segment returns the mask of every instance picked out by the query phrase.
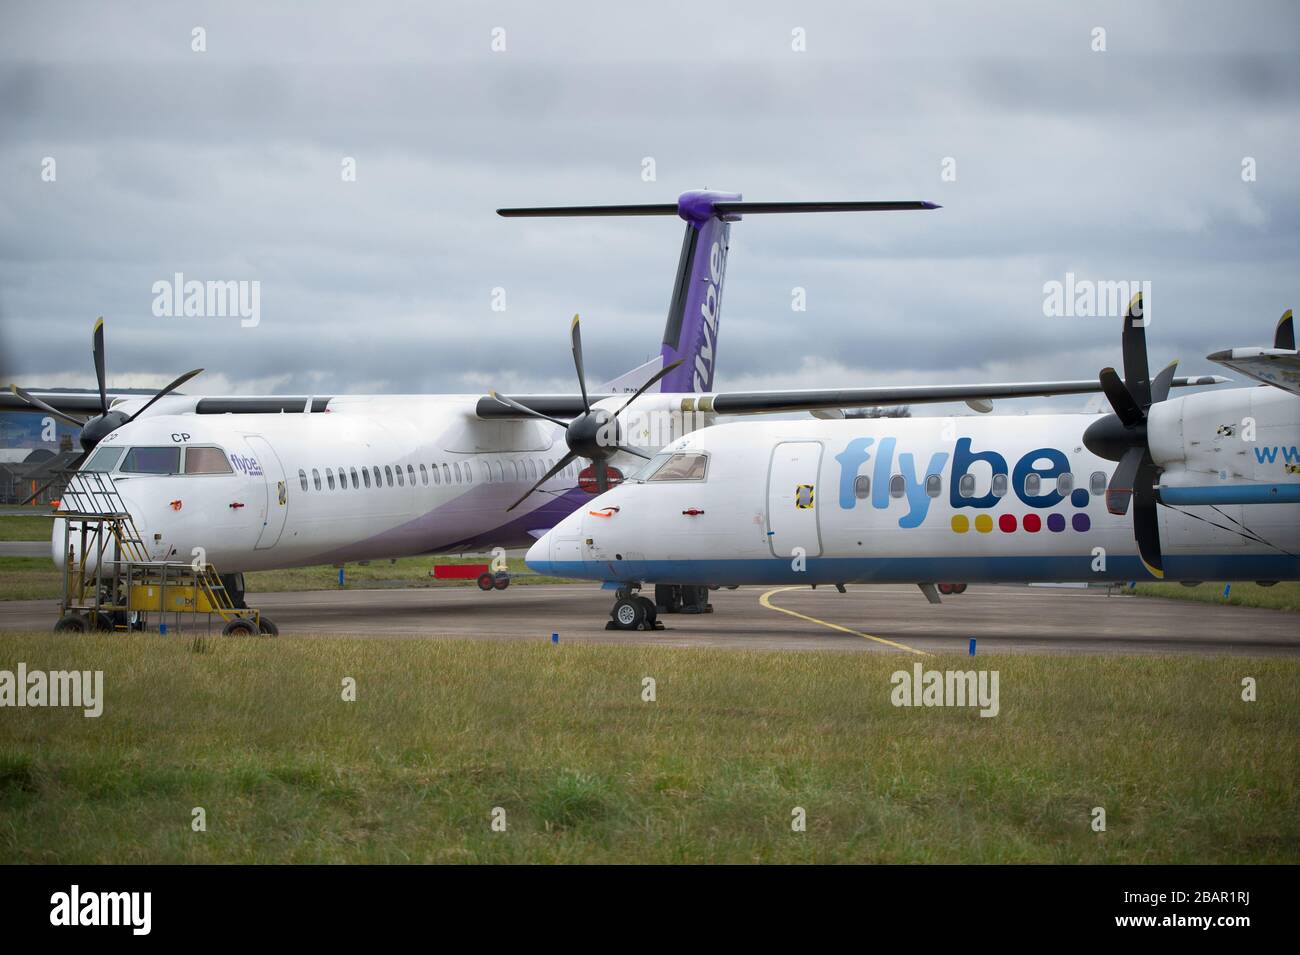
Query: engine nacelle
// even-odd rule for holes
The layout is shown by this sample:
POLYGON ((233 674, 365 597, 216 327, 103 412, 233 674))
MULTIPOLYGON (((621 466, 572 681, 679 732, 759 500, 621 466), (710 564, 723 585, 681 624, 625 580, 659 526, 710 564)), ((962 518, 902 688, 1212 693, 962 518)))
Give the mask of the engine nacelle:
POLYGON ((1300 400, 1276 388, 1260 387, 1203 392, 1152 404, 1148 412, 1147 435, 1152 458, 1163 470, 1159 484, 1172 487, 1217 484, 1300 481, 1300 458, 1296 449, 1300 441, 1300 400))

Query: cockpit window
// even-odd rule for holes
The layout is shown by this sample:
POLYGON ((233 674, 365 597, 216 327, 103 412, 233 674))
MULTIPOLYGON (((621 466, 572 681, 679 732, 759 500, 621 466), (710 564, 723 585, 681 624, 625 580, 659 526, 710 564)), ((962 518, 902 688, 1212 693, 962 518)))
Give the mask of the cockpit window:
POLYGON ((683 481, 703 481, 706 475, 708 455, 696 452, 668 454, 665 461, 644 479, 650 482, 683 481))
POLYGON ((185 474, 203 474, 234 473, 223 451, 217 448, 195 447, 188 447, 185 454, 185 474))
POLYGON ((120 470, 125 473, 160 474, 179 474, 181 449, 177 447, 136 447, 128 450, 121 466, 120 470))
POLYGON ((124 449, 120 447, 105 447, 97 450, 82 470, 93 472, 109 472, 113 470, 122 456, 124 449))

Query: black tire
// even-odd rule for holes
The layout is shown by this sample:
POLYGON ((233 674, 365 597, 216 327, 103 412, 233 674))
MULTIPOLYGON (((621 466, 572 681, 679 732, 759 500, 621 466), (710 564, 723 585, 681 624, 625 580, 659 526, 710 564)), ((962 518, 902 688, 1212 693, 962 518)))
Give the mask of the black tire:
POLYGON ((115 629, 114 619, 112 614, 103 612, 90 611, 86 618, 89 629, 98 632, 113 632, 115 629))
POLYGON ((510 585, 510 577, 508 573, 497 574, 493 583, 496 590, 504 590, 510 585))
POLYGON ((645 621, 648 628, 653 628, 657 620, 657 608, 653 600, 643 595, 638 595, 635 599, 641 603, 645 613, 645 621))
POLYGON ((937 591, 942 595, 951 595, 953 592, 953 585, 948 583, 937 583, 937 591))
POLYGON ((257 631, 255 626, 251 620, 240 618, 236 618, 225 625, 222 631, 222 635, 227 637, 250 636, 254 635, 257 631))
POLYGON ((485 572, 477 577, 477 585, 481 591, 487 592, 494 589, 495 582, 492 574, 485 572))
POLYGON ((75 613, 63 616, 56 623, 53 628, 55 632, 86 633, 89 629, 88 621, 80 615, 75 613))
POLYGON ((645 608, 640 597, 620 597, 615 603, 611 613, 611 618, 615 628, 621 630, 644 630, 646 626, 645 608))
POLYGON ((957 594, 963 594, 967 589, 967 584, 965 583, 952 584, 952 593, 957 594))
POLYGON ((259 616, 259 632, 264 635, 274 637, 279 635, 279 630, 277 625, 270 619, 265 616, 259 616))

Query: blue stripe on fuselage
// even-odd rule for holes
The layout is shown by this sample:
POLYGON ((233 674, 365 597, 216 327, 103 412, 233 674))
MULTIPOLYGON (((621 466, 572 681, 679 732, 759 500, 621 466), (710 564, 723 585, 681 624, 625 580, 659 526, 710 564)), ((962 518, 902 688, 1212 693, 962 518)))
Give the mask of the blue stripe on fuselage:
MULTIPOLYGON (((1105 582, 1152 579, 1137 556, 1110 556, 1105 572, 1093 572, 1091 555, 1047 556, 883 558, 808 558, 804 570, 795 572, 789 559, 638 560, 633 567, 617 561, 529 561, 529 566, 539 574, 600 580, 716 585, 763 584, 906 583, 944 581, 978 583, 1090 581, 1105 582)), ((1213 554, 1164 556, 1165 580, 1300 580, 1300 559, 1284 555, 1213 554)))

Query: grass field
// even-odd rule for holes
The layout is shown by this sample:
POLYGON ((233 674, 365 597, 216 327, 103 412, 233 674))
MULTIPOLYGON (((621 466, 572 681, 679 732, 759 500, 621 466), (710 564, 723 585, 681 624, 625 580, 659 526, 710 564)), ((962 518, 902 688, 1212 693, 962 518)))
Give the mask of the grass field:
MULTIPOLYGON (((984 719, 967 709, 901 709, 889 704, 889 675, 912 661, 888 654, 751 653, 640 647, 425 641, 269 639, 90 638, 0 635, 0 668, 104 670, 105 712, 96 720, 68 710, 0 710, 0 862, 496 861, 1283 862, 1300 862, 1300 660, 1017 656, 979 660, 1000 671, 1001 715, 984 719), (1259 702, 1240 701, 1242 676, 1258 680, 1259 702), (1107 812, 1107 832, 1090 830, 1091 810, 1101 805, 1107 812), (655 678, 658 702, 642 702, 642 679, 655 678), (793 808, 807 810, 807 832, 791 831, 793 808), (205 809, 207 832, 191 831, 192 808, 205 809), (343 678, 356 679, 356 703, 340 699, 343 678), (490 831, 493 807, 504 809, 507 832, 490 831)), ((959 657, 926 664, 965 669, 972 661, 959 657)))
POLYGON ((0 515, 0 541, 47 541, 51 539, 53 525, 50 518, 33 514, 9 515, 9 514, 0 515))
POLYGON ((1266 588, 1254 583, 1240 582, 1231 584, 1229 596, 1224 599, 1224 583, 1203 583, 1193 587, 1186 587, 1177 583, 1139 583, 1133 591, 1125 589, 1125 593, 1135 593, 1140 596, 1155 596, 1209 603, 1259 607, 1295 612, 1300 610, 1300 582, 1286 581, 1266 588))

